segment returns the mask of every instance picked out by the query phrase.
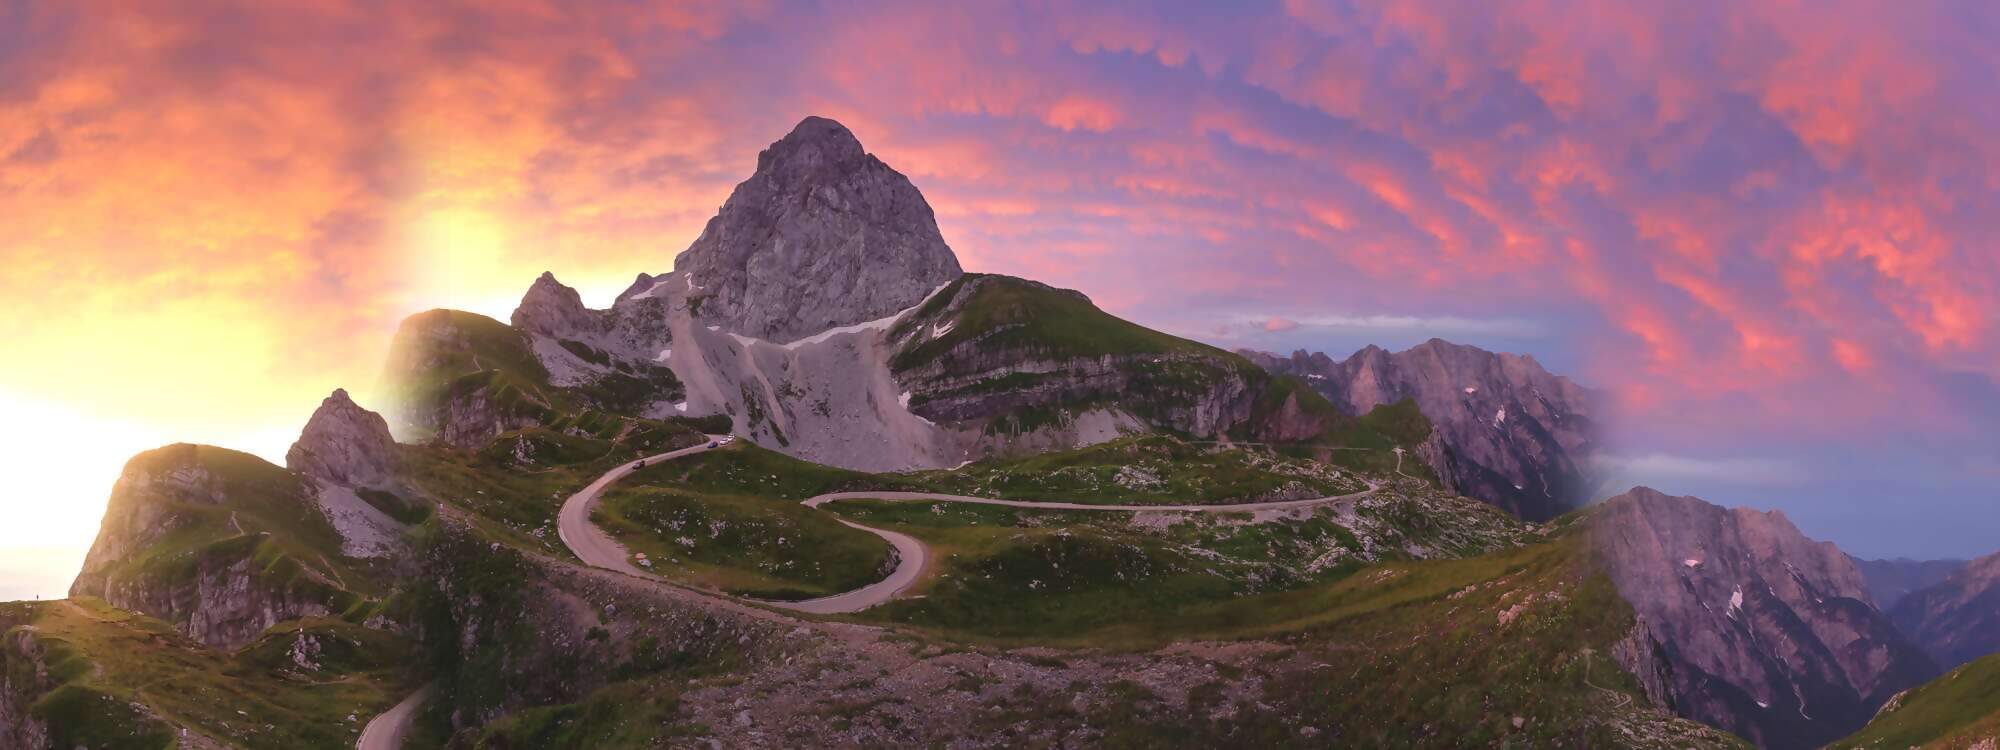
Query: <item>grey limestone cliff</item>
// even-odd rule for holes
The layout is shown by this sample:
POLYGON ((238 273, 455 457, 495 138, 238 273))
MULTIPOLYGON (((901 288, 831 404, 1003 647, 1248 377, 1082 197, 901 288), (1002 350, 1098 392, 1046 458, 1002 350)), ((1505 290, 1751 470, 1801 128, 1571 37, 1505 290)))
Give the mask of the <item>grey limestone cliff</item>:
POLYGON ((675 271, 688 277, 690 306, 701 320, 753 338, 788 342, 832 328, 880 319, 912 305, 961 273, 957 259, 942 237, 928 203, 908 179, 862 149, 860 142, 839 122, 810 116, 759 155, 756 172, 737 187, 695 242, 675 259, 675 271))

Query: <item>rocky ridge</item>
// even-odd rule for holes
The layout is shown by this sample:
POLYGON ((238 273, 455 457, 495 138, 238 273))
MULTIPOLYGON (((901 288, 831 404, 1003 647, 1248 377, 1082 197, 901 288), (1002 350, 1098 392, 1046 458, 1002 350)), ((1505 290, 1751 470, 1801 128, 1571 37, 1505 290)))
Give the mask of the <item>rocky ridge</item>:
POLYGON ((1892 611, 1903 597, 1937 584, 1966 566, 1966 560, 1913 560, 1906 558, 1875 560, 1855 558, 1855 563, 1862 573, 1876 608, 1886 612, 1892 611))
POLYGON ((1914 641, 1919 644, 1944 667, 1954 667, 1993 653, 2000 653, 2000 552, 1970 562, 1938 583, 1902 598, 1889 610, 1891 618, 1914 641))
POLYGON ((1771 749, 1815 747, 1859 729, 1889 697, 1936 674, 1936 667, 1869 604, 1867 588, 1852 561, 1831 544, 1808 540, 1779 512, 1727 509, 1690 497, 1671 497, 1645 487, 1605 501, 1590 517, 1593 545, 1622 597, 1632 605, 1654 647, 1628 648, 1629 672, 1669 674, 1660 697, 1682 715, 1731 731, 1771 749))
POLYGON ((1594 395, 1563 376, 1552 375, 1530 356, 1488 352, 1475 347, 1435 339, 1395 354, 1371 345, 1338 362, 1323 354, 1298 351, 1287 357, 1258 352, 1241 352, 1271 373, 1298 376, 1350 416, 1378 407, 1412 397, 1434 427, 1434 438, 1417 452, 1442 480, 1458 492, 1499 505, 1528 520, 1546 520, 1581 505, 1593 487, 1589 470, 1597 443, 1594 395))

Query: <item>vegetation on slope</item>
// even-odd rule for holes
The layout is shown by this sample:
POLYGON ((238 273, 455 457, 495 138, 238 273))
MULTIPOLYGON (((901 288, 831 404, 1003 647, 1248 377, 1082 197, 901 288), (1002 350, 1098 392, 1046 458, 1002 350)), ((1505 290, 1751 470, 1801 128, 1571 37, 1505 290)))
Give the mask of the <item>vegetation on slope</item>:
POLYGON ((51 729, 54 747, 168 748, 182 729, 229 744, 250 747, 332 747, 353 744, 361 725, 349 716, 367 716, 387 708, 414 685, 409 644, 393 636, 336 620, 317 619, 279 625, 254 644, 234 653, 217 652, 190 641, 159 620, 113 608, 96 599, 87 597, 61 601, 0 603, 0 623, 8 626, 5 643, 31 643, 36 659, 9 647, 4 654, 10 685, 31 684, 38 667, 56 684, 28 709, 51 729))
MULTIPOLYGON (((478 398, 506 425, 551 424, 568 419, 587 418, 592 411, 631 415, 653 402, 679 398, 684 388, 669 368, 652 363, 635 363, 619 360, 577 341, 557 342, 578 358, 606 369, 587 384, 570 387, 553 386, 550 374, 535 354, 528 336, 497 320, 467 312, 439 309, 406 318, 392 344, 387 377, 395 391, 396 410, 407 416, 406 428, 435 429, 426 415, 455 402, 478 398)), ((598 422, 611 418, 600 414, 598 422)))
POLYGON ((1352 474, 1343 474, 1319 462, 1285 457, 1257 449, 1194 444, 1166 435, 1141 435, 1082 448, 1023 457, 982 461, 952 470, 925 471, 896 475, 896 479, 933 492, 997 498, 1107 504, 1225 504, 1339 495, 1363 490, 1367 486, 1352 474))
POLYGON ((198 578, 241 568, 267 596, 287 601, 318 601, 329 610, 357 620, 374 613, 375 601, 385 593, 371 564, 343 556, 341 538, 311 496, 314 490, 295 474, 249 454, 208 446, 180 444, 142 453, 128 462, 125 477, 152 477, 148 482, 121 482, 107 506, 105 533, 119 556, 101 565, 94 559, 78 579, 77 593, 104 596, 112 585, 123 591, 144 592, 163 607, 170 597, 179 613, 155 612, 187 622, 198 578))
POLYGON ((593 520, 634 553, 644 553, 651 570, 665 577, 751 597, 796 600, 843 592, 877 581, 893 566, 892 549, 876 536, 840 524, 830 514, 800 505, 802 499, 863 481, 867 475, 806 463, 744 442, 723 450, 711 451, 643 469, 606 493, 593 520))
POLYGON ((1190 712, 1182 722, 1119 727, 1108 744, 1132 747, 1174 742, 1199 745, 1445 748, 1476 747, 1746 747, 1732 737, 1660 714, 1649 706, 1636 683, 1608 658, 1612 646, 1632 628, 1633 616, 1605 577, 1591 570, 1583 544, 1572 534, 1546 542, 1469 559, 1389 563, 1329 584, 1197 609, 1169 622, 1135 624, 1131 629, 1160 629, 1182 638, 1281 636, 1294 650, 1274 652, 1258 710, 1224 713, 1190 712))
POLYGON ((2000 653, 1964 664, 1941 677, 1892 698, 1862 731, 1828 746, 1839 750, 1864 748, 1950 750, 1993 746, 2000 733, 2000 653))
POLYGON ((891 331, 891 338, 900 340, 924 324, 948 329, 941 335, 930 336, 898 353, 891 366, 899 372, 936 361, 963 343, 976 342, 986 351, 1024 351, 1049 359, 1090 358, 1125 355, 1182 354, 1213 359, 1241 370, 1256 371, 1246 359, 1217 348, 1155 331, 1103 312, 1080 293, 1012 277, 968 273, 954 281, 891 331), (958 309, 950 321, 935 320, 956 302, 958 309), (960 303, 957 298, 970 285, 972 296, 960 303))
POLYGON ((402 445, 404 478, 417 492, 469 513, 468 518, 486 534, 511 545, 546 555, 569 556, 557 537, 556 518, 562 502, 617 464, 697 444, 705 438, 699 426, 684 420, 657 421, 615 417, 591 411, 540 427, 530 427, 503 433, 478 452, 465 452, 438 445, 402 445))
POLYGON ((824 506, 856 522, 915 535, 932 547, 937 573, 910 596, 861 614, 864 619, 904 623, 958 638, 1016 644, 1156 646, 1174 638, 1173 625, 1214 607, 1245 603, 1244 616, 1255 617, 1259 596, 1340 580, 1378 561, 1482 554, 1533 538, 1517 522, 1492 508, 1408 481, 1370 496, 1335 505, 1281 512, 1201 514, 1170 512, 1047 511, 983 505, 913 502, 845 501, 824 506))

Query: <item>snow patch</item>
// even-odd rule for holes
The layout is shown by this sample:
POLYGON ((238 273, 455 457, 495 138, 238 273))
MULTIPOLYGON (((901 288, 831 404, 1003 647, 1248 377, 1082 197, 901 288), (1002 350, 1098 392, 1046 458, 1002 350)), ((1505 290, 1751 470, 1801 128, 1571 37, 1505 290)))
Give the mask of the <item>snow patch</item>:
POLYGON ((641 299, 654 297, 665 288, 664 282, 670 275, 662 275, 653 279, 651 284, 644 290, 634 295, 630 299, 641 299))
POLYGON ((673 404, 673 406, 676 411, 684 413, 688 410, 688 403, 684 401, 673 404))
POLYGON ((1495 422, 1496 426, 1505 422, 1507 416, 1505 407, 1501 407, 1496 413, 1495 422))
POLYGON ((668 347, 660 351, 653 361, 664 363, 671 357, 672 352, 672 348, 668 347))
POLYGON ((1463 390, 1465 394, 1471 395, 1476 393, 1478 389, 1475 387, 1465 387, 1463 390))
POLYGON ((1684 567, 1692 569, 1700 567, 1702 564, 1702 560, 1691 558, 1682 560, 1684 567))
POLYGON ((930 292, 915 305, 904 309, 884 318, 851 325, 833 328, 811 336, 782 345, 786 350, 795 349, 801 346, 820 343, 838 335, 863 332, 869 330, 886 330, 904 316, 923 306, 948 286, 950 282, 946 282, 930 292))
POLYGON ((933 338, 942 337, 954 329, 957 322, 956 320, 951 320, 933 326, 932 333, 933 338))
POLYGON ((903 391, 899 396, 898 400, 901 407, 907 410, 912 397, 912 393, 908 391, 903 391))

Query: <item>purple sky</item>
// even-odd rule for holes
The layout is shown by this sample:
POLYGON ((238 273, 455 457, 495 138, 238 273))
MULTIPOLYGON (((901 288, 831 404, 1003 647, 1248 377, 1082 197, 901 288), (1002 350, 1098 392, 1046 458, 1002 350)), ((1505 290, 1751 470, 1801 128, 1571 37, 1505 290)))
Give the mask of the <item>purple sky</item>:
POLYGON ((1994 333, 2000 270, 2000 6, 1979 2, 1026 3, 946 10, 941 3, 676 3, 671 9, 621 1, 243 3, 11 3, 0 9, 0 319, 8 344, 0 396, 133 420, 185 437, 292 430, 325 391, 372 378, 388 333, 405 313, 439 304, 501 311, 544 269, 604 301, 638 271, 665 271, 765 145, 807 113, 836 117, 926 193, 967 269, 1022 275, 1086 291, 1105 308, 1156 327, 1226 345, 1345 354, 1369 342, 1399 349, 1432 336, 1524 353, 1613 395, 1613 450, 1623 477, 1718 502, 1782 508, 1807 531, 1861 555, 1972 556, 1996 547, 2000 352, 1994 333))

